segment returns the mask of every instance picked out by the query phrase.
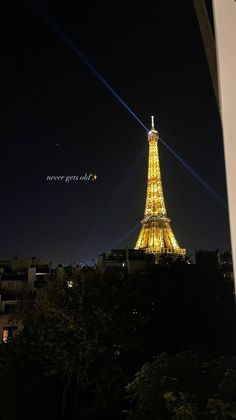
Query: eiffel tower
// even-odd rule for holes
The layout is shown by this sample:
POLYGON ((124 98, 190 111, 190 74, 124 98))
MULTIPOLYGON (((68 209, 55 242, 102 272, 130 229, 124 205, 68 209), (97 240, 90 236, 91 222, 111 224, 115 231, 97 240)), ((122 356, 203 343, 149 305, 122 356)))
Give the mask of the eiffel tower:
POLYGON ((144 219, 141 221, 142 225, 141 229, 135 248, 145 250, 145 252, 155 254, 157 262, 160 254, 168 254, 185 255, 187 250, 180 248, 175 237, 170 225, 171 220, 167 216, 164 200, 162 185, 158 149, 158 141, 159 135, 154 126, 154 118, 152 115, 151 120, 151 129, 148 134, 149 150, 148 173, 147 193, 146 198, 146 203, 144 215, 144 219))

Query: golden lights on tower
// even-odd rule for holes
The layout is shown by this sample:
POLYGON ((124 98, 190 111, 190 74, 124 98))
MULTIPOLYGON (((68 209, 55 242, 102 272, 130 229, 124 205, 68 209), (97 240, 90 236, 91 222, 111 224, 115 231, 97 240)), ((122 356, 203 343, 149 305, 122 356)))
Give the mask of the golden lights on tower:
POLYGON ((167 254, 185 255, 187 250, 180 248, 175 237, 170 225, 170 220, 167 216, 162 188, 160 167, 158 149, 158 142, 159 136, 157 131, 154 126, 154 118, 152 115, 151 122, 152 120, 151 129, 148 134, 149 149, 148 170, 148 177, 146 201, 144 216, 140 233, 136 244, 135 249, 143 249, 147 253, 152 253, 156 255, 167 254))

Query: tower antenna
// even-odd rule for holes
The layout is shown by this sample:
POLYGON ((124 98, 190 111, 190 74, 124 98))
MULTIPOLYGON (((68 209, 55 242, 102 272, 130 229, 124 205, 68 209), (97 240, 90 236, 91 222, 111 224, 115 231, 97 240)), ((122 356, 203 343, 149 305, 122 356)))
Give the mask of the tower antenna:
POLYGON ((151 116, 151 127, 154 131, 155 128, 154 127, 154 116, 151 116))

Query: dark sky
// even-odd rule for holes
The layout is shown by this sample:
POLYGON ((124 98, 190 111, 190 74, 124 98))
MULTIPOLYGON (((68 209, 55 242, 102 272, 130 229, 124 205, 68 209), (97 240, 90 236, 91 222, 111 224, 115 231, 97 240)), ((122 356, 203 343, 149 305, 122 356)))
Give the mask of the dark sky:
MULTIPOLYGON (((138 234, 137 229, 120 242, 118 241, 143 218, 145 200, 147 169, 147 139, 145 130, 121 105, 37 13, 30 1, 10 1, 2 5, 1 92, 1 217, 0 258, 18 255, 37 256, 59 262, 85 261, 112 247, 133 247, 138 234), (86 173, 97 173, 98 181, 46 182, 47 175, 82 175, 86 173)), ((155 115, 160 136, 222 196, 226 197, 223 145, 219 116, 198 26, 191 1, 172 2, 163 0, 154 2, 100 1, 40 1, 41 4, 145 124, 150 126, 150 115, 155 115)), ((197 248, 228 250, 230 245, 227 211, 212 197, 164 146, 160 144, 161 169, 167 210, 178 242, 192 254, 197 248)))

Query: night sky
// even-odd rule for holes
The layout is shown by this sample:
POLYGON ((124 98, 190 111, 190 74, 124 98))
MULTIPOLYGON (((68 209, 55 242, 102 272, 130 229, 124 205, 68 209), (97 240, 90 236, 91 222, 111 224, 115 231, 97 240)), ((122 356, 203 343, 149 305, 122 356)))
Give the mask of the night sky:
MULTIPOLYGON (((68 263, 86 261, 113 247, 133 247, 138 235, 138 228, 123 238, 143 217, 146 189, 148 142, 146 132, 141 126, 85 66, 80 59, 45 22, 29 1, 13 1, 2 4, 1 93, 1 217, 0 258, 19 256, 38 256, 44 259, 68 263), (80 176, 91 173, 98 175, 97 181, 46 181, 48 175, 80 176)), ((226 192, 222 134, 219 116, 197 21, 191 1, 126 2, 40 1, 41 4, 145 124, 150 127, 150 115, 155 115, 156 125, 162 138, 226 200, 226 192)), ((163 185, 168 216, 172 219, 172 226, 180 246, 186 248, 192 256, 197 248, 228 250, 230 246, 228 213, 197 181, 165 147, 160 143, 160 156, 163 185)))

